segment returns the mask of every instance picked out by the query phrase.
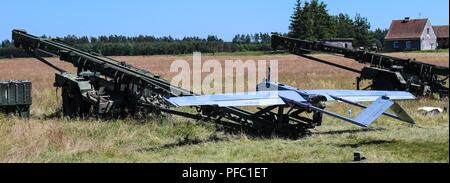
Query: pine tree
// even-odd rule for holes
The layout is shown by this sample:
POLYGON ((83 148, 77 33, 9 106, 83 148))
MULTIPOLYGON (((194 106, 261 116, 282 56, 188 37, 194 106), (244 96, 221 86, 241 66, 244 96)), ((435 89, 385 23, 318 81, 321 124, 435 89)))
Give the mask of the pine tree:
POLYGON ((250 35, 246 35, 245 38, 244 43, 249 44, 251 43, 251 39, 252 40, 250 35))
MULTIPOLYGON (((267 44, 271 43, 271 36, 267 33, 263 33, 265 34, 261 34, 260 38, 261 36, 261 41, 263 44, 267 44)), ((285 36, 287 36, 286 34, 285 36)))
POLYGON ((297 0, 295 8, 294 13, 291 17, 291 24, 289 28, 290 30, 289 36, 291 37, 309 40, 318 40, 323 38, 327 38, 334 37, 333 24, 332 17, 328 13, 326 8, 326 4, 317 0, 312 0, 309 2, 307 1, 302 4, 300 0, 297 0))
POLYGON ((290 33, 289 31, 289 36, 295 38, 299 38, 299 35, 301 35, 301 28, 302 26, 300 21, 303 13, 302 3, 301 0, 297 0, 295 6, 293 15, 291 15, 291 22, 289 27, 290 33))
POLYGON ((352 18, 347 14, 342 14, 342 13, 334 17, 335 24, 333 29, 335 30, 335 37, 340 38, 353 38, 355 35, 354 28, 353 30, 353 25, 354 23, 352 18))
POLYGON ((240 35, 238 34, 234 36, 232 40, 232 43, 236 43, 234 44, 239 43, 240 35))
POLYGON ((259 37, 260 34, 259 33, 255 33, 254 36, 254 43, 260 43, 260 35, 259 37))
POLYGON ((243 44, 241 43, 245 43, 246 36, 243 34, 240 36, 239 43, 243 44))
POLYGON ((11 44, 9 40, 5 39, 7 40, 2 41, 1 46, 1 48, 5 48, 9 46, 11 44))
POLYGON ((368 18, 362 17, 359 15, 361 14, 357 14, 354 21, 354 29, 355 33, 354 42, 355 46, 360 47, 370 47, 373 42, 373 36, 370 32, 370 24, 367 19, 368 18))

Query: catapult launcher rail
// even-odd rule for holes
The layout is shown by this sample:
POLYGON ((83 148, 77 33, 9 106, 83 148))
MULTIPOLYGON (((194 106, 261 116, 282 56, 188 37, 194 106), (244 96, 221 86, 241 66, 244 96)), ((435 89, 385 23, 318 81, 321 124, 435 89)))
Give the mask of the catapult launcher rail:
POLYGON ((449 88, 445 86, 449 76, 449 68, 426 63, 414 60, 392 57, 360 50, 355 50, 328 45, 322 42, 313 42, 281 36, 276 33, 272 33, 272 46, 275 51, 281 47, 293 54, 326 64, 360 74, 357 78, 357 90, 361 89, 360 83, 364 80, 371 80, 372 84, 362 89, 381 90, 387 90, 408 91, 419 97, 424 96, 430 96, 435 93, 440 95, 440 97, 448 97, 449 88), (306 54, 311 52, 318 52, 337 55, 354 60, 362 64, 369 65, 360 70, 354 69, 307 55, 306 54))
POLYGON ((200 96, 194 93, 172 85, 167 81, 156 75, 144 70, 136 68, 126 63, 102 56, 102 55, 77 49, 55 39, 50 39, 33 36, 22 30, 13 30, 12 35, 15 47, 24 49, 32 56, 56 70, 54 86, 62 89, 62 103, 63 115, 71 117, 79 117, 96 116, 104 118, 117 118, 133 115, 142 116, 171 114, 193 119, 215 122, 234 128, 238 128, 261 135, 280 135, 297 137, 310 131, 307 130, 321 125, 323 114, 361 126, 366 127, 382 115, 410 123, 415 123, 399 105, 391 100, 415 99, 409 92, 372 91, 326 90, 303 90, 267 80, 257 86, 258 91, 250 93, 204 96, 200 96), (356 118, 346 117, 324 109, 326 101, 339 101, 364 109, 356 118), (76 74, 68 72, 42 57, 42 53, 60 57, 61 61, 70 63, 78 69, 76 74), (250 106, 263 107, 251 112, 237 107, 250 106), (369 106, 364 106, 355 102, 367 101, 374 102, 369 106), (394 114, 385 112, 389 108, 393 109, 394 114), (175 108, 177 107, 191 107, 189 108, 175 108))
MULTIPOLYGON (((176 86, 172 86, 169 82, 156 75, 144 70, 136 68, 126 63, 108 58, 96 53, 91 53, 74 48, 56 39, 51 39, 43 38, 31 35, 23 30, 12 30, 12 37, 16 47, 24 49, 32 56, 56 70, 54 87, 62 88, 63 115, 71 117, 94 115, 108 117, 120 117, 138 114, 142 115, 168 113, 198 120, 206 119, 212 121, 234 127, 268 133, 271 133, 278 130, 273 128, 273 118, 266 118, 259 113, 254 113, 235 107, 201 106, 195 106, 196 111, 192 112, 188 112, 170 109, 165 98, 171 97, 196 95, 196 94, 176 86), (41 53, 57 56, 63 61, 73 64, 78 69, 76 74, 70 73, 58 67, 39 55, 44 55, 41 53)), ((303 125, 298 125, 302 129, 297 129, 300 131, 304 130, 303 125)), ((299 127, 292 127, 295 130, 299 127)))

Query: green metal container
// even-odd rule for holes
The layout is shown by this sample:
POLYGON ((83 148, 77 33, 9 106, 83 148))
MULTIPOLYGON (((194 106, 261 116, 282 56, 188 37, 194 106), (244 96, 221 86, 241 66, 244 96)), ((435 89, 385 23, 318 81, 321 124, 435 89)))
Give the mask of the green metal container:
POLYGON ((22 117, 29 117, 30 106, 32 103, 32 98, 31 93, 32 85, 31 81, 0 81, 0 112, 11 114, 18 114, 22 117))

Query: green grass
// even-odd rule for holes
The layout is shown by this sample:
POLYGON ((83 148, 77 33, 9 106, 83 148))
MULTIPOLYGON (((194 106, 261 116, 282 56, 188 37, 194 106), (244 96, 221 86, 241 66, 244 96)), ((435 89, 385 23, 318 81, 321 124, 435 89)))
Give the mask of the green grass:
POLYGON ((24 121, 13 118, 1 121, 0 132, 3 138, 0 147, 0 162, 7 162, 351 162, 353 152, 358 151, 368 158, 368 162, 439 162, 448 163, 448 123, 438 123, 438 125, 423 125, 412 127, 396 122, 389 124, 378 124, 366 131, 354 127, 348 124, 327 119, 326 124, 316 130, 312 136, 297 140, 291 140, 280 138, 263 138, 248 136, 244 134, 227 134, 218 129, 215 125, 204 123, 198 123, 176 118, 148 121, 144 123, 139 123, 129 120, 121 120, 105 122, 97 121, 64 120, 24 121))
MULTIPOLYGON (((159 118, 155 117, 142 121, 138 121, 130 119, 122 120, 103 121, 94 119, 88 120, 70 120, 58 117, 46 119, 43 117, 56 110, 34 110, 34 116, 28 121, 13 117, 0 116, 0 162, 314 162, 351 162, 355 151, 361 152, 368 158, 368 162, 432 162, 449 163, 449 119, 447 113, 434 116, 423 115, 415 112, 416 107, 426 105, 439 106, 448 104, 448 101, 422 100, 418 102, 404 102, 400 104, 407 109, 418 123, 415 127, 393 120, 384 117, 379 119, 371 128, 363 129, 329 117, 325 117, 323 126, 314 129, 312 135, 298 140, 293 140, 275 137, 269 138, 250 136, 243 133, 230 134, 225 132, 221 126, 206 122, 197 122, 178 117, 159 118)), ((349 107, 341 104, 332 104, 328 108, 345 114, 349 107)), ((54 105, 50 102, 46 105, 54 105)))

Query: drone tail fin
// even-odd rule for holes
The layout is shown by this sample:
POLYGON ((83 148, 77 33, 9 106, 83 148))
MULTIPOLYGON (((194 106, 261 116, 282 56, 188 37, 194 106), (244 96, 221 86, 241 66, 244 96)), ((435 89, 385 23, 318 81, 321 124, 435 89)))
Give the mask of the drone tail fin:
POLYGON ((381 97, 375 101, 362 111, 352 120, 357 123, 361 126, 365 126, 366 127, 373 123, 375 120, 385 113, 385 111, 389 109, 395 103, 387 98, 381 97))

